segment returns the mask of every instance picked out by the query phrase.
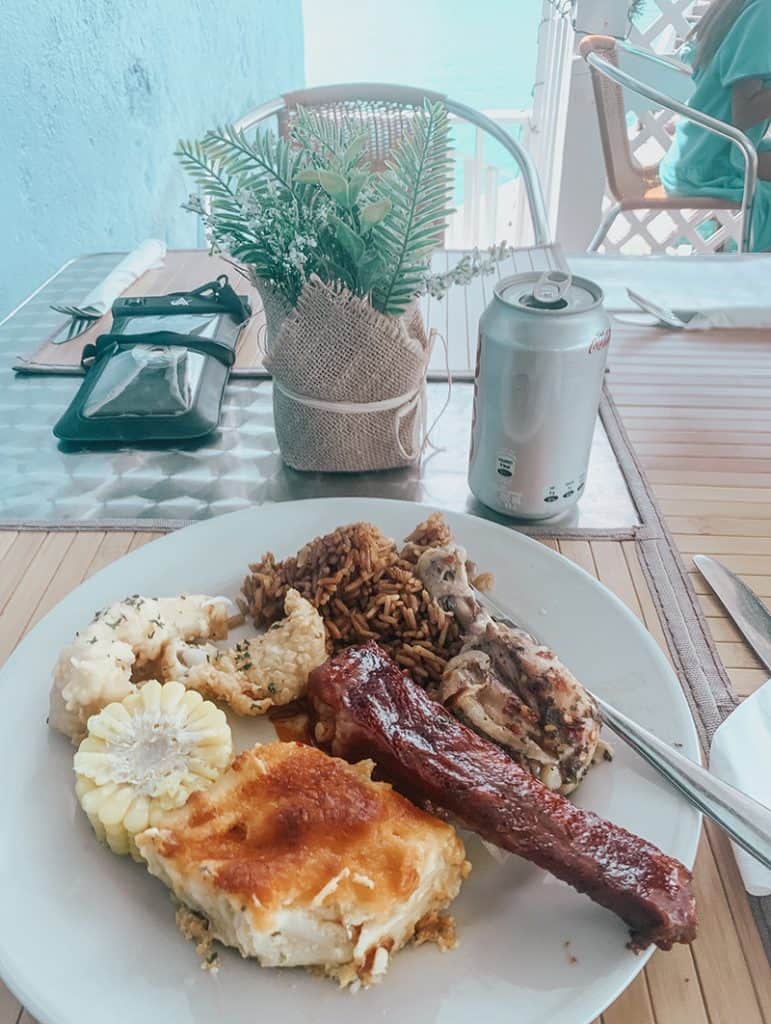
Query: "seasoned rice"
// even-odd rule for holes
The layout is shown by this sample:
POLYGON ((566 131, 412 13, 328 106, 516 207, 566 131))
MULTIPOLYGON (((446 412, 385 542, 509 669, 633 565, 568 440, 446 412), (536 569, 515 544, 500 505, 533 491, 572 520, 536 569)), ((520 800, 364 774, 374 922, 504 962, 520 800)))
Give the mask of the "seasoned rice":
POLYGON ((330 653, 373 638, 418 681, 426 685, 439 681, 447 661, 459 651, 463 640, 455 617, 432 600, 413 570, 422 551, 452 543, 451 531, 439 513, 434 513, 407 537, 401 550, 372 524, 362 522, 344 526, 305 545, 297 554, 278 563, 270 552, 250 567, 250 574, 244 579, 242 608, 258 627, 268 626, 282 616, 286 589, 293 587, 314 604, 326 623, 330 653))

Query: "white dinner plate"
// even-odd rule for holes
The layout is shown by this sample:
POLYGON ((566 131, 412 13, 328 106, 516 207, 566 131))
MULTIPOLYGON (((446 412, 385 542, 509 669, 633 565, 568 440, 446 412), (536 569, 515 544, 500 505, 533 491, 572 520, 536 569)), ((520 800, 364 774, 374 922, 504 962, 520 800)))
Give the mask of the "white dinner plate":
MULTIPOLYGON (((445 954, 428 945, 400 951, 382 985, 351 994, 301 970, 263 969, 228 950, 216 975, 201 970, 194 949, 177 931, 167 890, 131 859, 116 857, 97 843, 74 797, 70 744, 45 726, 51 673, 59 649, 103 606, 132 593, 159 595, 196 592, 237 595, 248 564, 267 550, 284 557, 318 534, 357 520, 371 520, 390 536, 401 539, 431 510, 411 502, 330 498, 277 504, 218 517, 165 537, 118 560, 71 593, 28 635, 0 673, 0 747, 4 767, 0 804, 0 975, 42 1024, 252 1024, 256 1021, 357 1024, 396 1019, 401 1024, 469 1024, 588 1024, 637 974, 647 958, 626 949, 627 930, 616 917, 530 864, 513 857, 499 865, 472 836, 465 837, 473 869, 453 907, 461 943, 445 954)), ((529 631, 551 646, 590 688, 693 759, 699 756, 694 725, 677 680, 654 640, 618 599, 579 568, 540 543, 481 519, 447 512, 446 519, 479 568, 495 571, 494 594, 529 631)), ((614 762, 593 768, 575 796, 578 803, 643 836, 691 866, 699 834, 699 816, 619 740, 614 762)), ((267 737, 272 728, 264 722, 238 728, 241 745, 267 737)))

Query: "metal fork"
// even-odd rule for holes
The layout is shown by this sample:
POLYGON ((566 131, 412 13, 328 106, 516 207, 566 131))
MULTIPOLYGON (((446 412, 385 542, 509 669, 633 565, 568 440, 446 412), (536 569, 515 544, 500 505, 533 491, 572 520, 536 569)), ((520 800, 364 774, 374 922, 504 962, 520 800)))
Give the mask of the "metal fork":
POLYGON ((51 339, 51 343, 57 345, 66 343, 75 339, 92 327, 95 322, 95 318, 83 317, 73 317, 69 323, 64 325, 58 333, 51 339))
POLYGON ((656 320, 673 329, 682 330, 687 326, 688 320, 680 316, 671 309, 660 306, 643 296, 627 287, 627 294, 643 311, 653 316, 656 320))
POLYGON ((51 304, 50 308, 55 311, 71 317, 74 319, 96 320, 100 318, 104 315, 105 310, 101 310, 96 306, 91 306, 79 307, 75 306, 51 304))
MULTIPOLYGON (((596 695, 591 693, 599 708, 603 721, 653 767, 691 803, 720 827, 740 846, 767 868, 771 868, 771 810, 713 775, 699 764, 687 758, 596 695)), ((472 587, 477 602, 498 622, 515 629, 521 629, 493 599, 472 587)))

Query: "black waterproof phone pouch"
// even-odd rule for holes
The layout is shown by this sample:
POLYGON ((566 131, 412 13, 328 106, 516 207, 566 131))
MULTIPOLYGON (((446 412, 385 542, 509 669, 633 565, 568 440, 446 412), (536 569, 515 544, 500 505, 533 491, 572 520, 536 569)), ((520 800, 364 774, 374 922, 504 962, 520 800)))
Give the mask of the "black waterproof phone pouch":
POLYGON ((128 444, 147 441, 175 443, 204 437, 215 430, 219 422, 223 393, 235 355, 239 332, 251 313, 247 298, 236 295, 224 275, 193 291, 116 300, 112 307, 113 321, 112 330, 84 349, 82 362, 87 374, 73 401, 53 429, 57 437, 73 444, 104 443, 128 444))

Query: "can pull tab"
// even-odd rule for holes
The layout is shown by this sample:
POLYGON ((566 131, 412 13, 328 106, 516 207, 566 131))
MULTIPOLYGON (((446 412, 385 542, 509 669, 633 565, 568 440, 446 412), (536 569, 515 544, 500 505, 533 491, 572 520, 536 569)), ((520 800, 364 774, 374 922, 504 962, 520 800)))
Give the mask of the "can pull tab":
POLYGON ((572 277, 570 273, 559 271, 548 271, 541 275, 533 290, 533 305, 537 307, 554 308, 561 308, 567 305, 565 296, 572 283, 572 277))

